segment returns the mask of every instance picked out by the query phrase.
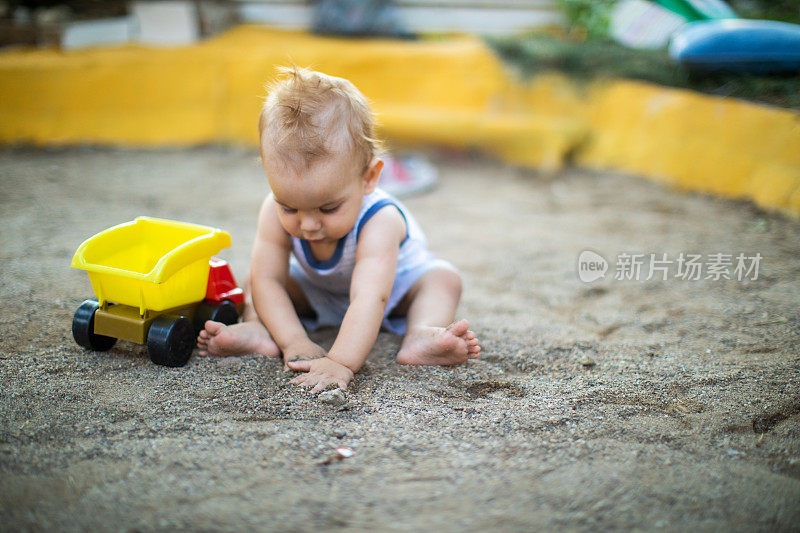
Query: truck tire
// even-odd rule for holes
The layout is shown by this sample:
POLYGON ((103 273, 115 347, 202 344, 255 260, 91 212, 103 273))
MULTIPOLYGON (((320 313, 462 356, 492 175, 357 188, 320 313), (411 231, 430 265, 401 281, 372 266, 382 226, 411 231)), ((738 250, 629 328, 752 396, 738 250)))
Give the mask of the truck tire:
POLYGON ((72 325, 72 331, 74 339, 78 345, 93 351, 106 351, 112 348, 116 342, 116 338, 94 334, 94 321, 95 313, 99 307, 98 301, 94 299, 87 299, 79 306, 74 315, 72 325))
POLYGON ((183 316, 162 315, 155 319, 149 329, 147 339, 147 348, 151 361, 158 365, 170 367, 180 367, 185 365, 190 358, 196 341, 194 329, 190 320, 183 316))
POLYGON ((203 302, 198 305, 195 312, 193 322, 196 334, 204 329, 206 321, 210 320, 222 323, 228 325, 234 324, 238 322, 239 316, 237 308, 235 304, 229 300, 225 300, 221 302, 203 302))

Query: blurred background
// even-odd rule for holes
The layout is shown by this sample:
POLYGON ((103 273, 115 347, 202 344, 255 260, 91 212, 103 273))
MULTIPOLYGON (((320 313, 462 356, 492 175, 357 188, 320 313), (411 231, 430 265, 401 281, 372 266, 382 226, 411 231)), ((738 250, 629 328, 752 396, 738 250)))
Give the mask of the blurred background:
MULTIPOLYGON (((671 61, 666 51, 666 42, 657 36, 675 29, 679 24, 708 17, 691 6, 713 6, 721 1, 568 0, 187 0, 148 1, 102 0, 1 0, 0 5, 0 47, 36 46, 69 49, 134 42, 158 45, 185 45, 216 35, 244 22, 275 28, 313 30, 319 33, 358 36, 376 35, 407 39, 455 32, 479 35, 506 61, 526 76, 545 70, 561 70, 578 77, 617 76, 694 89, 707 93, 738 97, 790 108, 800 107, 800 78, 796 73, 776 77, 745 73, 705 72, 702 76, 671 61), (632 29, 634 39, 619 34, 632 29), (649 34, 652 42, 642 44, 649 34)), ((731 0, 726 4, 737 17, 800 23, 800 0, 731 0)))
MULTIPOLYGON (((380 119, 380 135, 394 147, 435 147, 484 153, 514 165, 551 172, 574 164, 583 168, 621 170, 687 188, 731 197, 752 199, 762 206, 800 215, 800 141, 796 125, 800 93, 800 0, 497 0, 220 0, 108 1, 0 0, 0 143, 47 145, 109 145, 131 147, 191 146, 207 143, 257 145, 255 122, 267 84, 278 66, 293 62, 352 80, 371 101, 380 119)), ((419 156, 386 166, 401 182, 412 175, 410 190, 426 189, 435 179, 434 169, 419 156)))

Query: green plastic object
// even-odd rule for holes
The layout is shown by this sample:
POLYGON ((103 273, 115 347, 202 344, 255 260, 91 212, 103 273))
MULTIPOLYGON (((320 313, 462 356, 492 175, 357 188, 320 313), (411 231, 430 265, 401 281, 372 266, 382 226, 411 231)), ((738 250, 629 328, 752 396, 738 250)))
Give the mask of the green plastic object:
POLYGON ((729 18, 738 18, 738 16, 726 3, 721 0, 655 0, 656 3, 669 10, 684 17, 689 21, 707 20, 729 18))

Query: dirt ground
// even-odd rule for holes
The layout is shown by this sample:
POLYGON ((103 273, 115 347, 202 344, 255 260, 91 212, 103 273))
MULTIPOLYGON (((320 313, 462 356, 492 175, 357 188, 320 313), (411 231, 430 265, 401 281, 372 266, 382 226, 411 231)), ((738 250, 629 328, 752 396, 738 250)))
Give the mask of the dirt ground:
MULTIPOLYGON (((70 330, 73 311, 91 292, 86 273, 68 268, 79 242, 99 231, 142 214, 215 225, 231 232, 235 245, 223 253, 241 278, 247 269, 256 213, 266 188, 255 151, 209 147, 187 150, 131 151, 104 149, 0 149, 2 247, 0 285, 0 530, 361 530, 522 531, 536 528, 669 530, 797 530, 800 526, 800 223, 756 210, 751 204, 683 193, 632 176, 572 170, 548 177, 467 155, 434 154, 442 182, 432 193, 405 200, 428 233, 432 250, 462 268, 466 286, 461 311, 482 339, 483 357, 456 368, 401 367, 392 361, 400 339, 383 332, 342 407, 328 405, 287 383, 290 376, 277 361, 263 357, 193 358, 185 368, 171 369, 151 364, 143 347, 121 341, 108 353, 90 353, 74 344, 70 330), (613 264, 621 252, 649 254, 762 254, 757 280, 616 280, 613 264), (586 284, 578 279, 577 257, 586 248, 599 253, 612 264, 604 280, 586 284), (332 450, 345 445, 355 452, 349 459, 331 460, 332 450)), ((314 337, 329 346, 334 333, 326 330, 314 337)))

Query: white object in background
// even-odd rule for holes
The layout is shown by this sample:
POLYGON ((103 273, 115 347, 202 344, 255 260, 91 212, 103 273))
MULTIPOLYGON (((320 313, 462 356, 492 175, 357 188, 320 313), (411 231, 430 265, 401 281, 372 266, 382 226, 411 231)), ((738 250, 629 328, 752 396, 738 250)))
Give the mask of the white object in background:
POLYGON ((615 40, 622 44, 633 48, 654 49, 665 47, 668 43, 671 36, 675 31, 687 22, 685 18, 656 4, 643 0, 622 0, 613 7, 610 16, 610 33, 615 40))
POLYGON ((380 176, 379 185, 383 190, 396 197, 404 197, 424 192, 434 187, 438 179, 437 169, 423 154, 412 154, 396 157, 386 153, 382 158, 384 166, 380 176))
POLYGON ((733 18, 738 18, 737 14, 729 7, 725 1, 721 0, 688 0, 689 4, 702 15, 710 19, 733 18))
POLYGON ((124 44, 132 39, 136 33, 136 27, 135 20, 131 17, 122 17, 118 18, 102 19, 70 23, 65 28, 61 41, 61 48, 69 50, 95 46, 124 44))
POLYGON ((248 2, 238 7, 238 15, 241 21, 246 23, 261 24, 273 27, 287 29, 301 29, 308 30, 312 24, 312 13, 313 9, 310 3, 302 2, 266 3, 248 2))
MULTIPOLYGON (((442 32, 464 32, 483 35, 508 35, 536 28, 564 25, 565 21, 554 0, 457 0, 395 0, 398 15, 411 33, 442 32)), ((237 0, 239 18, 244 22, 268 25, 272 27, 298 29, 309 29, 313 24, 313 2, 306 0, 237 0)), ((352 0, 353 8, 358 8, 359 2, 352 0)))
POLYGON ((169 1, 142 1, 132 2, 131 11, 139 26, 138 40, 143 43, 156 45, 175 46, 191 44, 199 39, 199 18, 195 2, 176 0, 169 1))

